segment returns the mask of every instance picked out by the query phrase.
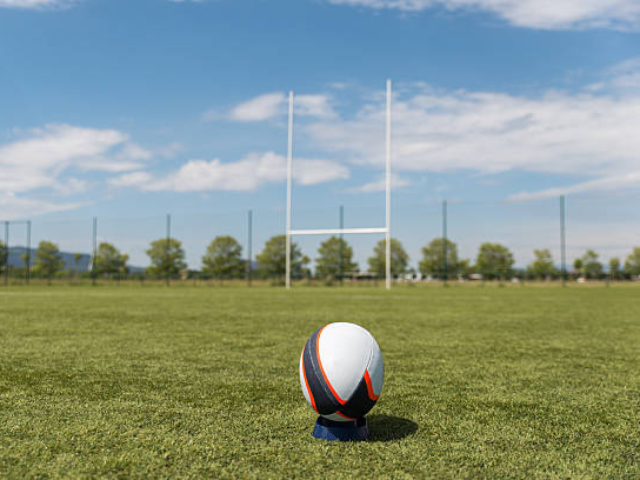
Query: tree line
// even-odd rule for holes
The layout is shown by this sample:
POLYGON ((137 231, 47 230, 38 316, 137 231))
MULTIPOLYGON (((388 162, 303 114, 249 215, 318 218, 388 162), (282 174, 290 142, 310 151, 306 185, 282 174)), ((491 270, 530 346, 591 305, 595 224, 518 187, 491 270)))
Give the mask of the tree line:
MULTIPOLYGON (((436 238, 423 248, 417 272, 409 267, 409 256, 399 240, 391 239, 391 271, 394 276, 410 273, 417 273, 439 279, 468 278, 475 274, 487 280, 506 280, 516 276, 534 279, 557 279, 562 275, 548 249, 534 250, 534 261, 523 271, 515 271, 513 254, 506 246, 496 243, 482 243, 473 264, 471 260, 459 258, 457 244, 448 239, 436 238)), ((146 252, 151 263, 142 274, 154 278, 182 278, 196 275, 204 279, 223 279, 244 278, 249 271, 249 265, 243 255, 243 248, 236 239, 230 236, 218 236, 208 246, 202 258, 202 269, 198 271, 188 271, 183 244, 175 238, 153 240, 146 252)), ((314 276, 330 282, 360 274, 359 267, 353 259, 353 248, 342 238, 333 236, 320 243, 314 276)), ((140 272, 131 273, 128 264, 129 256, 120 252, 114 245, 102 241, 93 257, 89 275, 102 278, 122 278, 141 276, 140 272)), ((258 278, 284 278, 286 265, 286 236, 278 235, 270 238, 256 257, 258 267, 250 272, 258 278)), ((32 263, 29 252, 22 257, 25 266, 33 264, 32 276, 50 279, 60 277, 65 266, 58 246, 50 241, 41 241, 37 249, 32 263)), ((609 260, 608 278, 618 280, 640 275, 640 248, 634 248, 624 263, 617 257, 609 260)), ((590 279, 602 278, 605 274, 605 268, 595 251, 589 250, 573 263, 573 275, 590 279)), ((310 258, 303 254, 299 246, 291 242, 291 268, 293 278, 311 277, 310 258)), ((372 255, 368 259, 368 273, 377 277, 384 277, 386 264, 385 239, 376 244, 372 255)), ((0 240, 0 266, 3 272, 8 266, 8 249, 0 240)), ((70 274, 78 275, 78 263, 84 255, 76 253, 74 260, 76 264, 70 274)))
MULTIPOLYGON (((516 276, 524 278, 540 280, 550 280, 562 278, 563 272, 557 266, 549 249, 534 249, 534 259, 524 270, 516 271, 514 267, 515 262, 513 254, 506 246, 495 243, 485 243, 481 245, 474 264, 469 259, 458 259, 457 246, 453 241, 436 238, 427 246, 422 249, 423 258, 419 265, 419 271, 423 274, 432 275, 437 278, 448 277, 467 277, 473 274, 479 274, 488 279, 508 279, 516 276)), ((580 257, 575 259, 572 271, 564 272, 576 278, 597 279, 602 278, 608 273, 608 278, 616 280, 640 276, 640 248, 634 248, 623 264, 619 257, 610 258, 607 272, 603 263, 599 261, 599 254, 592 250, 588 250, 580 257)))

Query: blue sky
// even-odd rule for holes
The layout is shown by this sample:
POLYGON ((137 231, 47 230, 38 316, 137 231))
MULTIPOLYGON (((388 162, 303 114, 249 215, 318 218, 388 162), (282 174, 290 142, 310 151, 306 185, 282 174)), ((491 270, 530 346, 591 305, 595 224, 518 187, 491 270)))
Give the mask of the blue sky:
MULTIPOLYGON (((558 256, 557 195, 569 194, 569 257, 595 247, 605 258, 624 255, 640 242, 638 202, 640 181, 640 8, 635 0, 542 2, 534 0, 496 2, 488 0, 233 0, 190 1, 146 0, 0 0, 0 218, 34 220, 34 239, 51 238, 66 250, 90 251, 90 217, 100 218, 100 236, 131 254, 133 264, 146 265, 145 246, 164 233, 164 214, 173 213, 175 236, 184 241, 190 266, 197 267, 206 243, 216 234, 232 234, 245 243, 247 209, 255 209, 256 231, 254 251, 259 251, 265 239, 284 230, 286 130, 286 92, 296 90, 295 227, 335 227, 340 204, 345 206, 347 226, 379 226, 384 222, 384 197, 381 191, 385 79, 394 80, 394 234, 406 245, 415 266, 421 246, 440 232, 440 201, 450 201, 450 233, 464 256, 474 257, 480 241, 502 241, 515 251, 519 266, 530 262, 533 248, 549 248, 558 256)), ((377 237, 351 237, 363 267, 377 237)), ((306 238, 299 242, 312 258, 320 239, 306 238)), ((11 243, 22 243, 23 228, 14 226, 11 243)))

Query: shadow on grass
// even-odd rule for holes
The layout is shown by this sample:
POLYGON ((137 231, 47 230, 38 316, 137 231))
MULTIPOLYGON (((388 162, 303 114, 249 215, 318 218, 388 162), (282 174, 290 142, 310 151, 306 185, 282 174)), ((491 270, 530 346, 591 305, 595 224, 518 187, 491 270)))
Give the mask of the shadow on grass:
POLYGON ((374 414, 367 417, 369 432, 368 442, 387 442, 402 439, 414 434, 419 428, 418 424, 408 419, 394 416, 374 414))

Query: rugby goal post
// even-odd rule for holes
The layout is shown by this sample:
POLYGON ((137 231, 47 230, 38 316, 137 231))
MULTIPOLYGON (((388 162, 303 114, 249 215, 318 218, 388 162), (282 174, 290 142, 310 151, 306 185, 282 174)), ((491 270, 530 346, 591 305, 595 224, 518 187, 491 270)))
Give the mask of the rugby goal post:
POLYGON ((293 230, 292 225, 293 145, 294 92, 290 90, 289 99, 288 143, 287 168, 287 195, 286 218, 286 289, 291 289, 291 240, 293 236, 302 235, 331 235, 354 234, 385 234, 385 268, 386 289, 391 290, 391 156, 391 112, 392 90, 391 80, 387 80, 386 105, 386 134, 385 161, 386 167, 385 180, 386 202, 386 227, 359 228, 319 229, 293 230))

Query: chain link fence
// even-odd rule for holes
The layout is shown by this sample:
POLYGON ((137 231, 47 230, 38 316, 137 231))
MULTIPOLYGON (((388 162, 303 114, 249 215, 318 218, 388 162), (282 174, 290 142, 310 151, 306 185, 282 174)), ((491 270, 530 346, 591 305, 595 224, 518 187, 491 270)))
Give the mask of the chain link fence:
MULTIPOLYGON (((574 197, 566 200, 563 218, 562 199, 557 197, 525 202, 463 202, 454 200, 406 205, 401 197, 393 204, 392 236, 399 241, 408 259, 394 251, 394 276, 397 282, 407 283, 495 281, 502 282, 620 280, 635 280, 639 276, 640 250, 633 256, 634 248, 640 246, 640 213, 636 197, 574 197)), ((86 283, 108 283, 222 285, 280 285, 284 279, 284 243, 275 242, 271 254, 273 264, 269 269, 261 256, 269 240, 284 233, 284 209, 256 208, 250 211, 181 214, 120 218, 103 217, 58 220, 44 219, 4 222, 2 272, 4 284, 21 284, 51 282, 86 283), (203 259, 211 242, 218 237, 230 237, 237 243, 236 256, 240 261, 230 266, 208 267, 203 259), (111 244, 126 261, 126 268, 103 272, 98 267, 103 244, 111 244), (41 267, 42 242, 50 242, 56 247, 60 263, 53 273, 45 273, 41 267), (163 252, 168 238, 179 241, 184 255, 179 262, 167 251, 163 252), (162 254, 179 268, 162 265, 162 254), (156 249, 156 269, 150 254, 155 241, 156 249)), ((326 238, 305 236, 292 239, 302 254, 294 271, 295 280, 309 284, 341 284, 364 285, 376 284, 384 275, 376 269, 374 250, 385 238, 381 235, 345 236, 338 258, 319 260, 328 253, 318 251, 326 238), (320 264, 333 273, 318 276, 320 264)), ((294 211, 294 229, 384 226, 384 211, 377 206, 320 205, 294 211)))

